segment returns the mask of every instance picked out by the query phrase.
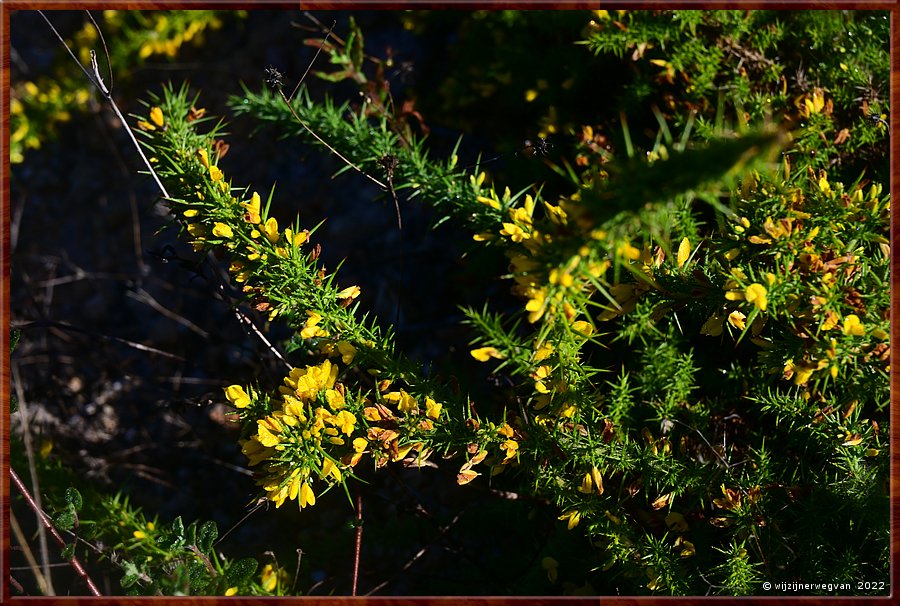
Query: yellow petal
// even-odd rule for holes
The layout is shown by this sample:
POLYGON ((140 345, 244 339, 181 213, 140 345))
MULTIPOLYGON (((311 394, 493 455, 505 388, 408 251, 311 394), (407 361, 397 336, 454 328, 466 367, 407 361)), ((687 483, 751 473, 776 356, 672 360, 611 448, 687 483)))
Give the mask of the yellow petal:
POLYGON ((159 107, 152 107, 149 114, 150 121, 158 127, 163 127, 164 123, 164 119, 162 111, 159 107))
POLYGON ((310 506, 315 505, 316 500, 315 495, 308 483, 304 483, 300 489, 300 505, 301 509, 308 505, 310 506))
POLYGON ((470 353, 476 360, 483 362, 488 361, 491 357, 499 359, 503 358, 502 354, 494 347, 483 347, 477 349, 471 350, 470 353))
POLYGON ((850 336, 863 336, 865 333, 864 327, 860 321, 859 317, 853 313, 845 317, 843 325, 843 334, 850 336))
POLYGON ((230 238, 233 236, 233 232, 231 228, 226 224, 220 222, 216 222, 214 227, 212 231, 213 235, 223 238, 230 238))
POLYGON ((250 405, 251 399, 242 386, 238 385, 232 385, 225 388, 225 394, 227 399, 237 408, 244 408, 250 405))
POLYGON ((691 248, 689 240, 686 236, 681 242, 678 249, 677 256, 677 265, 680 269, 685 263, 690 256, 691 248))
POLYGON ((754 283, 747 287, 744 293, 745 297, 748 302, 754 303, 757 308, 761 311, 765 311, 767 307, 767 290, 762 284, 754 283))

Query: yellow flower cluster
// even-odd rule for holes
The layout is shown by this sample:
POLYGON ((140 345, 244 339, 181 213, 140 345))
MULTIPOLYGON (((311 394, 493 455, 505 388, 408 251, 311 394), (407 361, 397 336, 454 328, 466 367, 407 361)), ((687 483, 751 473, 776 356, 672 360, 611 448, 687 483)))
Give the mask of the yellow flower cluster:
MULTIPOLYGON (((292 369, 281 386, 279 408, 255 419, 255 432, 242 443, 242 452, 248 457, 250 466, 262 465, 259 484, 278 508, 287 500, 297 499, 301 508, 315 504, 316 495, 312 487, 317 478, 329 485, 343 481, 345 471, 357 465, 365 453, 370 453, 377 467, 405 459, 414 449, 423 461, 429 454, 422 437, 434 431, 444 407, 431 397, 425 397, 421 406, 418 399, 403 389, 389 391, 390 381, 379 383, 380 396, 373 401, 367 398, 347 404, 345 387, 337 381, 339 366, 327 359, 318 365, 292 369)), ((238 409, 250 409, 248 419, 253 420, 252 404, 258 399, 256 393, 237 384, 225 388, 225 397, 238 409)), ((348 342, 324 343, 319 349, 329 355, 340 356, 349 364, 357 350, 348 342)))
MULTIPOLYGON (((315 504, 315 494, 312 487, 314 474, 328 483, 342 481, 342 468, 354 465, 359 460, 349 457, 344 463, 334 451, 335 447, 344 446, 356 430, 358 419, 346 406, 343 386, 336 381, 340 369, 328 359, 318 365, 292 369, 279 390, 282 397, 281 408, 258 420, 256 433, 242 443, 242 452, 248 457, 251 467, 263 463, 263 472, 258 482, 267 493, 267 498, 279 507, 287 500, 297 499, 301 508, 315 504)), ((250 404, 252 397, 240 386, 231 386, 225 389, 226 398, 238 408, 245 408, 250 404)))

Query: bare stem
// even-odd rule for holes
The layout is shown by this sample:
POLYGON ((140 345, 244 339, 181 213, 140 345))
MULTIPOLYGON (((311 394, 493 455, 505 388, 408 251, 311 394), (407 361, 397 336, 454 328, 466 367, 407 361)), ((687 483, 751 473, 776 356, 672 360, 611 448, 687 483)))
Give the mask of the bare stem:
MULTIPOLYGON (((42 524, 56 541, 60 548, 64 548, 66 544, 64 540, 53 525, 45 513, 39 508, 23 483, 14 470, 10 469, 10 477, 29 505, 40 520, 42 524)), ((85 570, 77 558, 73 555, 69 562, 78 575, 86 584, 92 595, 100 597, 102 595, 85 570)))

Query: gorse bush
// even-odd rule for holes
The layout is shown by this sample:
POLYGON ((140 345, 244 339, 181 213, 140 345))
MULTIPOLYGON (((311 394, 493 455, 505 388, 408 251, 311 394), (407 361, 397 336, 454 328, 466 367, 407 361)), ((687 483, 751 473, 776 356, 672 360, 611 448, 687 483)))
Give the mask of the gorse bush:
MULTIPOLYGON (((313 75, 361 91, 343 102, 298 88, 272 67, 263 86, 248 85, 228 102, 235 118, 263 124, 256 137, 298 138, 344 161, 344 173, 363 172, 398 209, 420 204, 433 210, 436 231, 446 221, 466 230, 469 245, 506 259, 507 273, 488 277, 509 287, 515 307, 489 302, 463 310, 472 345, 464 355, 485 364, 505 388, 482 389, 404 354, 384 320, 362 312, 367 293, 324 265, 316 227, 299 216, 288 226, 275 219, 282 192, 248 186, 236 167, 227 171, 225 123, 205 109, 204 96, 182 83, 151 92, 132 123, 164 189, 174 228, 196 253, 211 253, 225 265, 243 307, 291 330, 283 376, 246 383, 220 377, 261 499, 280 507, 343 507, 364 477, 398 466, 452 468, 461 491, 479 483, 509 486, 553 505, 559 532, 575 538, 577 558, 568 556, 562 539, 547 544, 530 575, 547 578, 543 592, 750 595, 786 592, 779 583, 843 583, 837 590, 817 586, 800 591, 817 594, 883 594, 888 591, 889 195, 886 185, 887 29, 881 14, 732 11, 595 11, 572 52, 618 58, 636 67, 624 98, 639 108, 646 99, 663 100, 636 118, 628 112, 542 131, 570 133, 575 143, 543 159, 567 185, 508 187, 479 162, 469 167, 460 158, 460 142, 446 153, 426 147, 428 112, 395 97, 385 71, 394 59, 367 56, 363 32, 351 18, 348 33, 309 40, 337 67, 313 75), (861 578, 879 582, 875 589, 857 584, 861 578)), ((155 544, 184 561, 190 582, 178 584, 148 556, 130 557, 123 588, 135 593, 268 594, 297 584, 270 564, 259 578, 255 561, 221 557, 211 549, 216 527, 175 521, 155 544)), ((136 549, 160 523, 139 518, 129 549, 136 549)), ((521 12, 479 15, 502 23, 533 19, 521 12)), ((407 29, 426 28, 433 15, 409 14, 407 29)), ((527 148, 538 159, 550 151, 543 137, 527 148)))
MULTIPOLYGON (((121 79, 149 60, 160 56, 172 61, 184 44, 202 44, 205 31, 220 29, 226 14, 219 11, 168 11, 148 12, 105 10, 98 22, 107 36, 116 40, 109 55, 110 67, 121 79)), ((52 68, 53 75, 36 81, 28 80, 11 86, 10 123, 10 162, 23 163, 26 150, 39 148, 48 137, 54 136, 59 124, 70 121, 75 113, 86 110, 94 96, 92 88, 76 70, 72 70, 69 58, 62 55, 52 68)), ((94 23, 86 22, 68 42, 78 49, 79 58, 84 65, 90 65, 90 50, 95 48, 99 42, 98 30, 94 23)), ((228 15, 241 16, 244 12, 236 11, 228 15)))

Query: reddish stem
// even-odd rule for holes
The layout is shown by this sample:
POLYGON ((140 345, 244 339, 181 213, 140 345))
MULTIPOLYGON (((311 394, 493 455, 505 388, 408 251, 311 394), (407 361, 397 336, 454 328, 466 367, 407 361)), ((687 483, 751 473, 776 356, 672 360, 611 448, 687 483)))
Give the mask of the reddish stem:
MULTIPOLYGON (((61 548, 65 547, 66 543, 44 512, 40 510, 23 483, 14 470, 10 469, 11 478, 31 508, 38 516, 44 526, 51 534, 61 548)), ((73 556, 69 561, 76 572, 86 584, 93 595, 98 597, 102 595, 80 563, 77 558, 73 556)))

